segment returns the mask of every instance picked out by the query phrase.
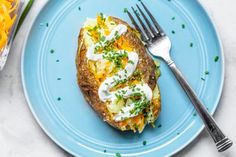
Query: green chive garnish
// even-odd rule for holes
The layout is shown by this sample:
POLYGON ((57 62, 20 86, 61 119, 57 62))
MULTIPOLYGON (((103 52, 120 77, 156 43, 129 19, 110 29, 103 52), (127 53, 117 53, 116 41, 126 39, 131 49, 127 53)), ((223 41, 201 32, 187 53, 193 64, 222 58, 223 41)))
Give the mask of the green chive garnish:
POLYGON ((216 63, 219 59, 219 56, 215 56, 214 60, 216 63))
POLYGON ((209 71, 205 71, 205 75, 208 75, 210 72, 209 71))
POLYGON ((143 141, 143 142, 144 147, 147 143, 147 141, 143 141))
POLYGON ((144 140, 143 143, 144 147, 147 143, 147 141, 144 140))
POLYGON ((191 41, 190 46, 191 47, 193 47, 193 43, 191 41))
POLYGON ((52 54, 55 52, 54 49, 51 49, 50 52, 52 54))
POLYGON ((116 157, 121 157, 121 155, 118 151, 116 154, 116 157))

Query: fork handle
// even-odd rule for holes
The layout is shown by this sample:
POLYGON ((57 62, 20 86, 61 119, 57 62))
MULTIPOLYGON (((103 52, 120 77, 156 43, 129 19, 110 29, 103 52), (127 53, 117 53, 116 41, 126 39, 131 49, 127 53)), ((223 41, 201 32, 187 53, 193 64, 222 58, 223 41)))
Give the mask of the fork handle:
POLYGON ((207 130, 213 139, 219 152, 222 152, 232 146, 233 142, 225 136, 218 126, 213 118, 209 113, 194 91, 184 77, 173 61, 172 61, 168 64, 173 73, 186 93, 197 111, 204 123, 207 130))

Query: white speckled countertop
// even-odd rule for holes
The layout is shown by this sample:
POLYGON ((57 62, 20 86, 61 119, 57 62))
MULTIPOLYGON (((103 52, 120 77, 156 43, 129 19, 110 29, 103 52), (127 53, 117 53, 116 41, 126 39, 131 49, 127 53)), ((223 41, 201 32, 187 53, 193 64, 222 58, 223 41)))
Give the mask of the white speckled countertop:
MULTIPOLYGON (((28 31, 29 25, 39 10, 47 0, 35 0, 35 3, 20 31, 15 40, 5 68, 0 74, 0 156, 3 157, 71 157, 72 156, 62 150, 49 139, 41 129, 34 119, 27 105, 22 88, 20 74, 20 64, 22 44, 28 31)), ((219 153, 217 152, 213 143, 207 133, 204 130, 196 140, 195 140, 181 152, 174 156, 179 157, 236 157, 236 105, 235 107, 236 100, 236 36, 235 32, 236 26, 236 0, 201 0, 201 2, 208 10, 218 28, 223 44, 225 55, 225 62, 226 68, 225 83, 221 101, 215 115, 215 118, 222 129, 235 143, 234 147, 223 153, 219 153)))

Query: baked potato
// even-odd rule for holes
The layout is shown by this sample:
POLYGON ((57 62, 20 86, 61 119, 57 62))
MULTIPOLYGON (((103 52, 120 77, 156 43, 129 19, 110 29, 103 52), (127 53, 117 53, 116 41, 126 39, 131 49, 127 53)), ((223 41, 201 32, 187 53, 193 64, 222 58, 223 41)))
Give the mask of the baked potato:
POLYGON ((147 124, 151 124, 153 125, 159 114, 161 109, 161 101, 160 92, 157 83, 158 75, 156 65, 146 51, 144 45, 140 39, 140 35, 136 30, 132 28, 125 22, 117 18, 109 16, 105 16, 101 13, 94 19, 87 19, 80 31, 78 39, 78 50, 76 58, 77 73, 78 83, 83 93, 85 98, 93 109, 100 115, 102 119, 112 126, 123 131, 130 130, 141 133, 147 124))

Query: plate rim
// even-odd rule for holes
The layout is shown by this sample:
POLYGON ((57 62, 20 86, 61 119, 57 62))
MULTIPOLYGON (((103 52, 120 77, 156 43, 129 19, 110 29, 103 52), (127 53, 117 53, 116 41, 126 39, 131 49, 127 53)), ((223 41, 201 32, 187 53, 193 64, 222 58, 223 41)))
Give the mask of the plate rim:
MULTIPOLYGON (((31 20, 30 26, 26 34, 23 44, 21 56, 20 69, 21 79, 23 90, 27 105, 29 107, 34 119, 35 119, 38 124, 45 134, 57 145, 62 149, 67 152, 73 155, 78 156, 78 154, 77 154, 68 148, 67 148, 56 139, 44 126, 44 125, 39 118, 36 113, 30 100, 26 87, 26 85, 24 73, 25 72, 24 67, 26 48, 31 31, 35 22, 42 11, 48 4, 51 0, 47 0, 41 7, 38 11, 36 16, 31 20)), ((214 32, 216 36, 217 42, 218 40, 220 52, 219 53, 221 56, 221 63, 222 61, 221 68, 221 76, 220 81, 219 92, 216 101, 217 103, 210 114, 213 115, 216 111, 219 105, 222 94, 225 81, 225 60, 223 44, 218 30, 219 30, 212 17, 208 8, 201 3, 200 0, 197 0, 198 5, 202 8, 209 21, 213 27, 214 32)), ((183 150, 195 140, 200 134, 203 130, 204 128, 204 124, 201 124, 201 126, 197 132, 187 141, 174 151, 168 154, 167 155, 167 156, 171 156, 183 150)))

